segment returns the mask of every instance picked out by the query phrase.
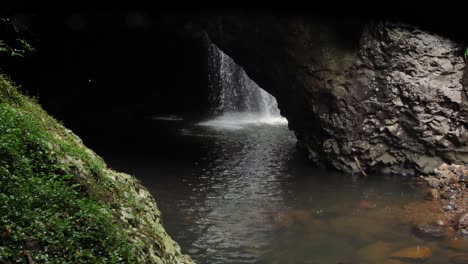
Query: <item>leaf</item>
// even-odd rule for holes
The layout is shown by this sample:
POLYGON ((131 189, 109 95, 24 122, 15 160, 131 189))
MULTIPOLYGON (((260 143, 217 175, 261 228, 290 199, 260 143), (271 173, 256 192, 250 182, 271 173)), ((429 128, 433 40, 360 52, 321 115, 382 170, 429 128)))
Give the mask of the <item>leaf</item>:
POLYGON ((22 54, 14 50, 11 52, 11 56, 14 57, 24 57, 22 54))
POLYGON ((81 187, 81 185, 79 184, 74 184, 70 186, 70 188, 75 189, 79 187, 81 187))

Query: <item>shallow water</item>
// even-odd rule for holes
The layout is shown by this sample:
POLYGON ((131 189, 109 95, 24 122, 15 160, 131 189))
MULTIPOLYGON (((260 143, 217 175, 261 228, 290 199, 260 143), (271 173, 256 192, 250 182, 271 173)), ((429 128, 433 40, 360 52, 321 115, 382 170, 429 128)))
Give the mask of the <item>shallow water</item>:
POLYGON ((425 263, 449 263, 448 256, 454 252, 443 249, 438 242, 426 241, 414 236, 400 214, 404 204, 414 200, 421 200, 421 194, 410 187, 403 178, 374 175, 365 178, 317 169, 312 167, 295 148, 296 139, 285 122, 252 122, 251 118, 235 120, 231 115, 230 120, 219 119, 209 122, 193 122, 178 118, 159 118, 145 120, 140 125, 134 124, 135 132, 125 136, 133 139, 134 149, 130 146, 119 152, 102 153, 112 167, 136 175, 153 193, 163 214, 163 222, 168 232, 181 246, 184 253, 188 253, 199 263, 381 263, 394 251, 407 246, 430 246, 434 256, 425 263))

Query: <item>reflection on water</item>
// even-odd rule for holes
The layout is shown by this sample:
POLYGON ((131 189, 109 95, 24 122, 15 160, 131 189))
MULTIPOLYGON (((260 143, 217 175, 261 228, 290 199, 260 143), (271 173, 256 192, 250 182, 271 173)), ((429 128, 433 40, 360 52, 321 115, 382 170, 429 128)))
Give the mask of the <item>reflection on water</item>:
MULTIPOLYGON (((170 136, 160 136, 154 140, 175 148, 157 148, 158 144, 146 139, 153 152, 164 154, 139 157, 126 166, 139 169, 130 172, 139 177, 155 196, 163 215, 163 223, 169 233, 181 246, 184 252, 189 254, 199 263, 383 263, 392 252, 408 246, 423 245, 433 248, 433 257, 425 263, 447 263, 447 253, 434 242, 421 240, 411 235, 410 228, 401 218, 402 204, 421 197, 399 178, 372 176, 364 178, 311 168, 296 150, 294 134, 289 131, 286 124, 263 124, 244 122, 233 127, 218 122, 190 124, 186 122, 175 122, 163 125, 171 128, 170 136)), ((153 120, 159 126, 145 128, 160 130, 161 123, 153 120)), ((113 164, 123 164, 121 160, 113 164)))

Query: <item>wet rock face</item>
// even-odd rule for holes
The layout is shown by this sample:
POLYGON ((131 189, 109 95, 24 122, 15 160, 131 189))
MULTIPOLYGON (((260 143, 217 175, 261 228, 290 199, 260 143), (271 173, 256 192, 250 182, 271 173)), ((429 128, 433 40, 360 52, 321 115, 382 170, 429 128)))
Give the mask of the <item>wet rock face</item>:
POLYGON ((405 174, 428 173, 444 162, 468 164, 467 127, 468 113, 467 88, 463 86, 465 64, 462 54, 463 47, 446 38, 429 33, 412 26, 389 23, 369 23, 361 21, 321 21, 301 19, 231 15, 218 18, 205 28, 211 39, 244 68, 251 78, 276 97, 282 114, 288 118, 290 128, 295 131, 299 146, 306 150, 310 158, 318 164, 331 166, 346 172, 359 172, 361 167, 366 171, 405 174))

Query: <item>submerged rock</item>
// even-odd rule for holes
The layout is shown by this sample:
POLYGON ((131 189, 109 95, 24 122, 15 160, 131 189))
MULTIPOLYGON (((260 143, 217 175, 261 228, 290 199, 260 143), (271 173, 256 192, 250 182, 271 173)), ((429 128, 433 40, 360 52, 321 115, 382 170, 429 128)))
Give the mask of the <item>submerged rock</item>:
POLYGON ((415 234, 420 237, 427 238, 436 239, 440 239, 444 237, 446 235, 445 228, 438 226, 426 224, 418 224, 420 225, 416 225, 413 229, 414 234, 415 234))
POLYGON ((393 258, 398 259, 406 261, 421 261, 429 259, 432 255, 432 251, 429 247, 423 246, 413 246, 415 247, 410 247, 399 250, 391 254, 392 259, 393 258))
POLYGON ((444 243, 445 245, 445 247, 455 250, 462 251, 468 251, 468 241, 464 239, 450 239, 444 243))
POLYGON ((312 223, 313 221, 313 216, 312 212, 307 210, 301 209, 297 209, 293 211, 293 215, 296 221, 304 225, 308 225, 312 223))
POLYGON ((357 254, 360 260, 361 260, 367 263, 369 262, 372 263, 379 263, 386 259, 390 254, 391 250, 390 244, 382 241, 378 241, 376 242, 368 245, 358 250, 357 254))

